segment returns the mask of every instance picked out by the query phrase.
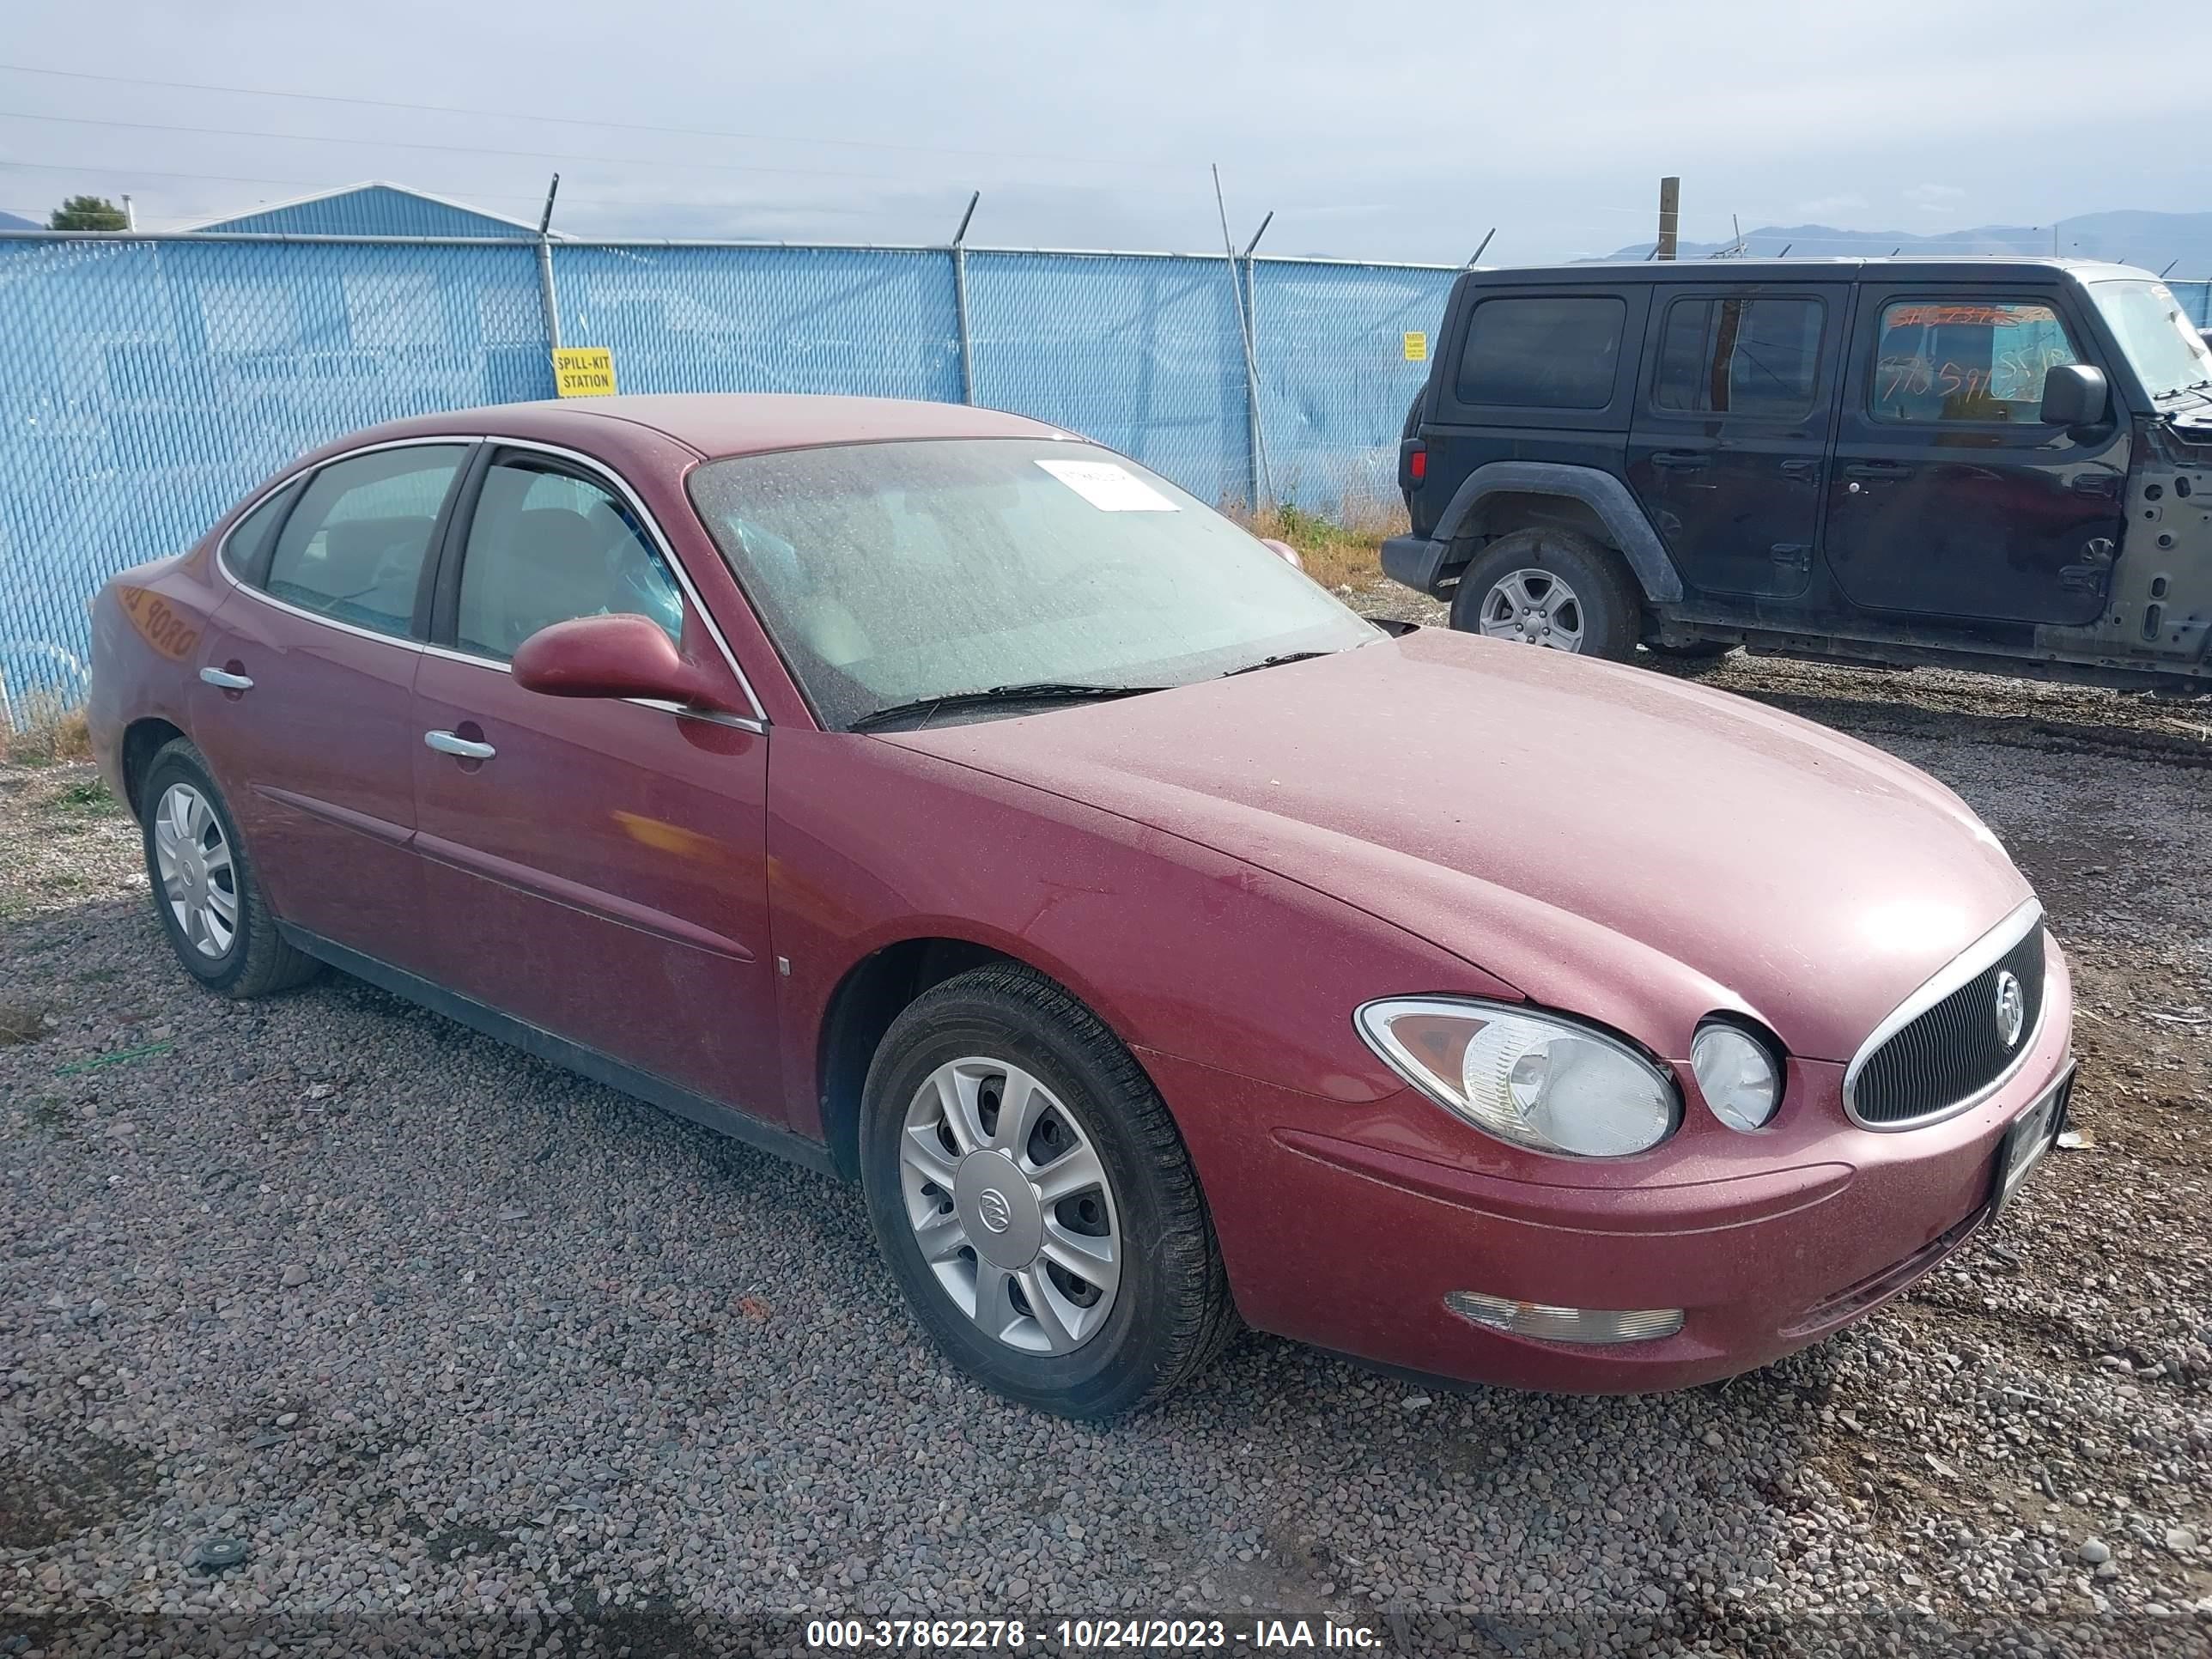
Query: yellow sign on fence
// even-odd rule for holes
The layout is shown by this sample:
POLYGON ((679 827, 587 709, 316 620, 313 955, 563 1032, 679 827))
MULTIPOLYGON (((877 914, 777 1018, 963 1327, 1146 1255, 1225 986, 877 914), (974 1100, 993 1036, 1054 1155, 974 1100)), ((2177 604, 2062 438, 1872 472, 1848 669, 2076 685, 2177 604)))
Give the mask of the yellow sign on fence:
POLYGON ((1402 337, 1404 359, 1408 362, 1425 362, 1428 356, 1428 337, 1425 331, 1404 331, 1402 337))
POLYGON ((617 389, 614 365, 611 348, 556 348, 551 354, 558 395, 562 398, 615 395, 617 389))

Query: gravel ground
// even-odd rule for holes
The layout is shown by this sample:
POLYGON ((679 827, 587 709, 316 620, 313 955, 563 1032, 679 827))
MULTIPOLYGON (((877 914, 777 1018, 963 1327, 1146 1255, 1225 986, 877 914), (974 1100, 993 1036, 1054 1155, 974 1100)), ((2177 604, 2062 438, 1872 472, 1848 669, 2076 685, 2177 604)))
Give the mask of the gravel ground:
POLYGON ((2077 969, 2082 1148, 2053 1156, 1996 1230, 1882 1315, 1765 1372, 1674 1397, 1589 1401, 1426 1389, 1249 1334, 1210 1377, 1156 1413, 1108 1428, 1076 1427, 1004 1405, 951 1375, 910 1328, 874 1255, 858 1194, 653 1113, 343 978, 245 1007, 191 989, 149 916, 135 837, 82 768, 0 769, 0 830, 16 850, 0 906, 0 1653, 799 1651, 811 1614, 1024 1618, 1034 1651, 1058 1618, 1115 1613, 1221 1618, 1231 1641, 1264 1616, 1365 1625, 1387 1652, 2212 1652, 2212 743, 2205 707, 1935 673, 1880 674, 1735 658, 1704 677, 1862 734, 1942 776, 1986 816, 2039 886, 2077 969), (245 1559, 225 1569, 198 1552, 228 1539, 245 1559))

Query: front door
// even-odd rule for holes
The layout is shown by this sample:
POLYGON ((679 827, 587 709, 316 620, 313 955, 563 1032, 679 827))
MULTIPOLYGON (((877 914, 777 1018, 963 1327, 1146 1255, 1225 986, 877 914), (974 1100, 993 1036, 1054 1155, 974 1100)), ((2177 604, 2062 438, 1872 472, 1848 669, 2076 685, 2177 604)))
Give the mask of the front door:
POLYGON ((1733 595, 1794 596, 1810 581, 1834 392, 1850 291, 1847 284, 1810 285, 1776 283, 1754 286, 1661 288, 1656 291, 1627 464, 1627 477, 1686 582, 1698 591, 1733 595))
POLYGON ((382 447, 334 460, 239 521, 218 556, 237 584, 207 629, 192 710, 193 733, 236 816, 275 913, 292 926, 413 972, 427 964, 421 871, 413 848, 415 754, 421 743, 411 701, 429 609, 430 557, 463 470, 468 446, 449 441, 382 447))
POLYGON ((760 724, 635 701, 555 697, 521 690, 506 669, 514 650, 538 629, 576 617, 635 611, 659 623, 693 660, 730 673, 696 604, 641 507, 617 480, 578 461, 518 446, 494 453, 441 574, 433 641, 416 684, 414 762, 418 836, 441 958, 435 978, 460 994, 713 1101, 766 1119, 782 1117, 774 972, 768 932, 765 825, 768 737, 760 724))
POLYGON ((2039 408, 2049 368, 2091 361, 2085 333, 2063 289, 1996 294, 1987 289, 1894 280, 1860 288, 1826 526, 1826 556, 1838 589, 1853 605, 1867 610, 2021 623, 2085 624, 2100 616, 2123 530, 2130 434, 2124 417, 2076 432, 2042 425, 2039 408))

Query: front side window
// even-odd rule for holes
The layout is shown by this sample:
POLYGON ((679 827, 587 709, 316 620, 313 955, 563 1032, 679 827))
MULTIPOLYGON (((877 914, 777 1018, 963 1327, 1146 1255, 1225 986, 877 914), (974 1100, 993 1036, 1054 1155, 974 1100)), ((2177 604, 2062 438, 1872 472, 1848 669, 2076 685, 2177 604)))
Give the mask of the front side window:
POLYGON ((684 606, 677 582, 632 507, 610 490, 580 476, 520 459, 504 459, 487 469, 465 550, 459 593, 455 643, 464 651, 505 661, 528 636, 554 623, 591 615, 633 614, 646 616, 680 644, 684 606))
POLYGON ((2045 378, 2050 368, 2081 361, 2063 320, 2051 304, 2026 301, 1914 299, 1893 301, 1883 307, 1876 343, 1870 405, 1876 417, 1895 422, 2039 423, 2045 378))
POLYGON ((1814 409, 1825 308, 1819 300, 1798 298, 1711 298, 1677 300, 1667 308, 1653 387, 1653 402, 1660 410, 1783 419, 1802 418, 1814 409))
POLYGON ((919 700, 1042 682, 1127 689, 1188 684, 1290 653, 1340 650, 1376 639, 1376 630, 1218 513, 1136 464, 1087 444, 1021 438, 879 442, 725 459, 698 468, 689 481, 693 504, 814 706, 833 728, 919 700))
POLYGON ((1457 397, 1462 404, 1574 410, 1598 410, 1610 404, 1626 319, 1626 301, 1613 296, 1532 296, 1486 300, 1478 305, 1471 316, 1457 379, 1457 397))
POLYGON ((444 501, 460 469, 466 447, 458 445, 402 446, 330 463, 312 477, 286 523, 270 560, 265 590, 274 598, 354 626, 403 638, 410 633, 421 578, 444 501))
POLYGON ((2142 279, 2123 279, 2092 283, 2087 291, 2152 398, 2164 400, 2191 392, 2212 392, 2212 351, 2178 299, 2164 283, 2142 279))

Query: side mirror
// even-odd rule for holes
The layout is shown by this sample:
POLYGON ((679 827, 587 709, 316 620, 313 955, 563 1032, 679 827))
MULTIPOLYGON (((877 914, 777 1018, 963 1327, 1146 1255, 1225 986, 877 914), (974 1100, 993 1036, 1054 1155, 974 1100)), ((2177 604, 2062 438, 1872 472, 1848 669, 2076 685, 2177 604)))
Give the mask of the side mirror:
POLYGON ((2098 424, 2105 420, 2110 402, 2107 378, 2100 369, 2081 363, 2055 366, 2047 370, 2039 417, 2044 424, 2069 429, 2098 424))
POLYGON ((590 698, 648 698, 725 713, 739 713, 719 679, 684 659, 660 627, 642 616, 626 614, 580 617, 550 625, 529 636, 517 649, 510 664, 514 681, 525 689, 549 696, 590 698))
POLYGON ((1296 549, 1285 542, 1276 538, 1261 538, 1261 544, 1295 569, 1304 571, 1303 558, 1296 549))

